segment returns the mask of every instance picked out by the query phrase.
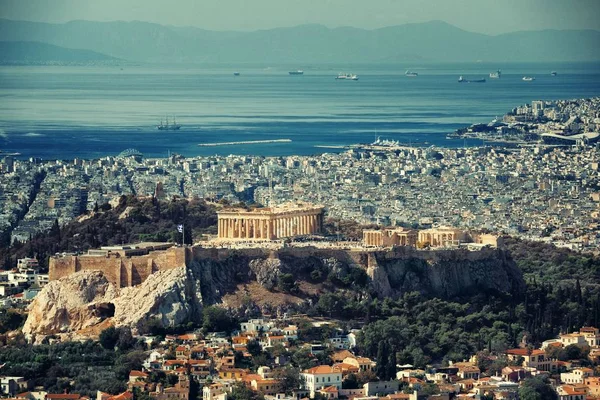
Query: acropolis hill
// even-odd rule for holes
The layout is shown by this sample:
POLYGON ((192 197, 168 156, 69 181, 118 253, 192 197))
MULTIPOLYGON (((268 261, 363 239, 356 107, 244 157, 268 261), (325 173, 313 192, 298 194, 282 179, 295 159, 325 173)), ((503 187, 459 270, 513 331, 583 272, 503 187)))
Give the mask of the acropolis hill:
MULTIPOLYGON (((492 288, 502 291, 510 291, 512 280, 503 275, 518 275, 506 251, 485 246, 476 250, 460 249, 418 249, 408 246, 400 246, 384 249, 380 248, 354 247, 324 243, 290 245, 272 244, 257 244, 247 247, 239 246, 201 245, 185 247, 172 247, 156 250, 157 244, 146 243, 135 246, 114 247, 91 251, 86 255, 54 257, 50 260, 50 280, 53 281, 80 271, 101 271, 108 281, 117 287, 128 287, 142 284, 151 274, 180 267, 189 268, 200 265, 209 268, 212 277, 226 275, 236 272, 258 275, 253 268, 261 264, 275 262, 285 266, 282 271, 297 274, 333 260, 341 265, 358 267, 366 271, 371 278, 385 293, 392 295, 395 291, 399 278, 404 279, 405 275, 417 274, 426 285, 420 289, 419 284, 411 284, 412 288, 442 295, 454 293, 461 288, 476 286, 483 288, 492 288), (493 267, 484 272, 479 271, 474 275, 471 265, 483 263, 493 267), (503 279, 487 279, 501 271, 503 279), (390 279, 382 279, 384 275, 390 279)), ((271 271, 276 275, 281 271, 271 271)))
MULTIPOLYGON (((257 259, 278 259, 282 254, 299 259, 321 259, 336 258, 350 265, 356 265, 368 272, 374 280, 378 266, 378 260, 409 259, 427 260, 428 265, 443 259, 461 259, 468 261, 488 257, 490 252, 482 250, 488 247, 502 247, 501 238, 491 235, 472 234, 458 229, 446 227, 433 228, 419 231, 397 227, 363 231, 363 242, 325 241, 317 240, 322 231, 324 206, 297 203, 276 207, 253 209, 227 208, 218 212, 218 235, 210 241, 191 247, 178 247, 171 243, 140 243, 135 245, 109 246, 96 250, 91 250, 85 255, 59 256, 50 258, 49 277, 52 281, 79 271, 101 271, 112 284, 119 288, 140 285, 153 273, 180 267, 188 267, 192 262, 208 260, 221 261, 239 256, 257 259), (480 251, 456 250, 460 244, 473 246, 480 251), (310 240, 291 244, 290 240, 296 238, 309 238, 310 240)), ((291 271, 300 269, 291 265, 291 271)))
POLYGON ((212 244, 151 250, 157 244, 147 244, 147 248, 112 250, 106 254, 54 257, 50 265, 52 280, 34 300, 24 332, 31 336, 73 332, 102 323, 135 327, 150 318, 157 318, 167 325, 176 325, 196 319, 205 305, 219 304, 237 314, 245 314, 249 308, 264 313, 296 311, 302 312, 323 293, 338 287, 352 297, 365 290, 371 290, 379 297, 397 297, 407 292, 418 291, 428 296, 449 298, 466 293, 500 292, 518 294, 523 292, 525 285, 521 274, 507 251, 486 246, 473 251, 466 248, 424 250, 409 246, 382 248, 352 247, 328 243, 308 244, 255 243, 250 246, 225 246, 212 244), (293 295, 281 292, 278 279, 290 273, 299 288, 293 295), (357 269, 366 271, 367 281, 346 283, 357 269), (130 255, 126 252, 139 253, 148 254, 130 255))

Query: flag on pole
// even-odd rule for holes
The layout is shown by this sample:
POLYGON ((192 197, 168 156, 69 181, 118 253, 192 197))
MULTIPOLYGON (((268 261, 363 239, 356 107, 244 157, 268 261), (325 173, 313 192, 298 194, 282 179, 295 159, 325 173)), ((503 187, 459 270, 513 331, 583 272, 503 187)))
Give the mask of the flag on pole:
POLYGON ((177 225, 177 230, 179 233, 183 233, 183 225, 177 225))

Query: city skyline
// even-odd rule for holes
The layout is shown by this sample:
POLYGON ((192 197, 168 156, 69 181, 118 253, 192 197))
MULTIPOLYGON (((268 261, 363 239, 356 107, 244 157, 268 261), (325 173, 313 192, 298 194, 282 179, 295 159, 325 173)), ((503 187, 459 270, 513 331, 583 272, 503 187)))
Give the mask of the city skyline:
POLYGON ((379 0, 372 2, 331 0, 323 1, 308 0, 303 2, 289 1, 260 0, 250 3, 239 0, 216 1, 208 0, 200 3, 189 0, 180 0, 174 5, 156 1, 152 2, 133 0, 122 1, 110 0, 102 2, 63 0, 54 1, 51 6, 40 0, 19 1, 5 0, 0 3, 0 18, 53 23, 65 23, 73 20, 108 21, 140 21, 177 26, 187 26, 219 31, 251 31, 309 24, 320 24, 332 28, 349 26, 365 29, 376 29, 390 26, 441 20, 467 31, 493 35, 519 31, 555 29, 559 30, 580 29, 600 30, 600 22, 596 17, 600 11, 600 3, 592 0, 579 0, 571 2, 531 0, 524 2, 513 0, 502 2, 465 0, 461 1, 451 1, 429 0, 425 3, 411 0, 379 0))

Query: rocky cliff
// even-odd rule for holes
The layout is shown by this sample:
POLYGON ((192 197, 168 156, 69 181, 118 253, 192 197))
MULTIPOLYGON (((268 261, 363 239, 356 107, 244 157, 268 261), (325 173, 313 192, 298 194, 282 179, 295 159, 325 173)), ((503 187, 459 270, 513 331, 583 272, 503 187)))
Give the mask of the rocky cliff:
POLYGON ((89 334, 94 326, 129 326, 135 329, 148 319, 158 319, 165 325, 175 325, 200 319, 202 307, 208 304, 220 304, 237 312, 274 312, 290 309, 305 310, 321 293, 342 287, 347 291, 373 292, 383 297, 388 296, 397 297, 408 291, 419 291, 426 295, 445 298, 471 293, 492 291, 518 293, 524 290, 522 275, 507 252, 485 248, 480 251, 455 250, 437 251, 419 251, 409 248, 372 252, 314 248, 250 249, 240 250, 193 248, 193 255, 186 266, 158 272, 151 275, 141 284, 133 287, 117 288, 99 271, 81 271, 52 282, 44 288, 31 305, 29 316, 23 329, 27 337, 39 337, 52 334, 89 334), (294 293, 282 293, 278 288, 280 276, 291 274, 295 280, 294 293))

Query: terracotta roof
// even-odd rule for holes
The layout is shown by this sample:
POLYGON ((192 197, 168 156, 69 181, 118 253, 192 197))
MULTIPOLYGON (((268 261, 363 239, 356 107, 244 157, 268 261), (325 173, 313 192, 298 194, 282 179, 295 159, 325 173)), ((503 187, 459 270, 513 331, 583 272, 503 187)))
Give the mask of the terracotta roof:
POLYGON ((351 364, 343 363, 337 363, 333 365, 335 368, 340 369, 343 371, 359 371, 359 367, 356 366, 351 364))
POLYGON ((196 340, 197 338, 198 337, 194 334, 182 334, 184 335, 179 335, 177 338, 180 340, 196 340))
POLYGON ((355 358, 354 354, 347 350, 341 350, 332 354, 330 357, 333 361, 342 361, 346 358, 355 358))
POLYGON ((392 400, 409 400, 410 398, 410 394, 398 393, 394 394, 390 394, 385 397, 392 400))
POLYGON ((328 374, 340 372, 338 368, 326 365, 321 365, 306 370, 304 371, 305 373, 314 374, 328 374))
POLYGON ((133 394, 130 392, 127 391, 120 394, 110 397, 109 400, 126 400, 131 399, 133 398, 133 394))
POLYGON ((259 380, 263 378, 260 375, 256 374, 248 374, 243 377, 243 381, 250 382, 253 380, 259 380))
POLYGON ((46 399, 59 399, 72 400, 76 400, 80 399, 81 395, 79 394, 46 394, 46 399))
POLYGON ((172 365, 184 365, 188 362, 185 360, 166 360, 164 363, 164 364, 169 366, 172 365))
POLYGON ((338 392, 338 391, 337 387, 333 386, 330 386, 320 389, 321 392, 325 392, 332 393, 338 392))
MULTIPOLYGON (((530 350, 528 349, 516 348, 517 349, 512 349, 506 350, 506 354, 522 356, 528 356, 530 350)), ((545 354, 544 350, 534 349, 532 350, 531 351, 531 355, 541 355, 545 354)))
POLYGON ((134 370, 132 370, 129 375, 130 377, 134 376, 135 377, 148 377, 148 374, 142 371, 134 370))
POLYGON ((558 387, 567 394, 570 395, 582 395, 586 393, 586 391, 582 388, 575 388, 574 386, 568 385, 563 385, 558 387))

